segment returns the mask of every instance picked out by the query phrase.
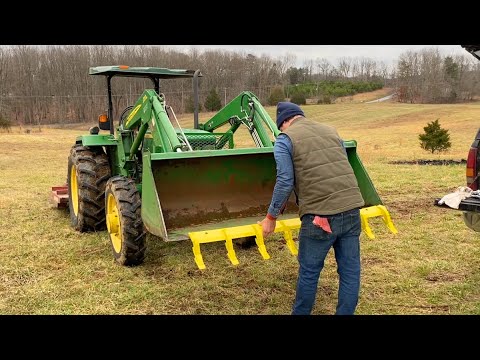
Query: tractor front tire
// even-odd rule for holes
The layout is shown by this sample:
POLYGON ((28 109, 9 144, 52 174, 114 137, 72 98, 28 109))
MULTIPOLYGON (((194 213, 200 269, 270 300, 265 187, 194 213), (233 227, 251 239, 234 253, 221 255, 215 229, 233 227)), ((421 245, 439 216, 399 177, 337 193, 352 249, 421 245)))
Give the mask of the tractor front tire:
POLYGON ((111 177, 111 172, 107 155, 104 153, 102 148, 91 148, 76 144, 71 149, 68 159, 68 167, 67 180, 69 200, 69 208, 71 224, 74 229, 81 232, 103 230, 105 229, 105 210, 104 206, 105 188, 107 180, 111 177))
POLYGON ((114 176, 108 180, 106 187, 105 198, 106 219, 107 229, 115 260, 121 265, 130 266, 140 265, 144 260, 146 248, 146 233, 143 222, 141 218, 141 199, 135 183, 132 179, 121 176, 114 176))

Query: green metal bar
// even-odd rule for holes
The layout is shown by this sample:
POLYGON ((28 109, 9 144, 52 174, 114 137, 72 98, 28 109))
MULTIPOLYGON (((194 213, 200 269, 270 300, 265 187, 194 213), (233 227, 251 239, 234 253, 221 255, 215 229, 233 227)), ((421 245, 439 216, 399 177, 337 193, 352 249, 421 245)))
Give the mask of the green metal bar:
POLYGON ((274 122, 263 106, 261 104, 256 97, 253 99, 255 107, 255 111, 259 114, 259 116, 269 129, 273 131, 275 138, 280 134, 280 129, 279 131, 276 125, 276 122, 274 122))
POLYGON ((218 112, 209 120, 204 124, 202 128, 207 131, 211 131, 211 132, 227 123, 228 123, 229 119, 236 117, 241 119, 245 117, 245 114, 242 115, 241 111, 242 105, 241 103, 242 97, 251 96, 249 92, 242 92, 236 97, 232 100, 223 108, 218 112))
MULTIPOLYGON (((259 137, 263 147, 273 147, 273 143, 268 134, 263 126, 264 123, 272 132, 274 138, 280 133, 275 124, 256 97, 252 92, 244 91, 238 95, 201 127, 203 129, 211 132, 229 122, 230 119, 235 118, 240 120, 238 121, 250 125, 252 122, 259 137), (252 102, 252 107, 248 104, 252 102)), ((233 132, 237 130, 239 126, 232 126, 231 130, 233 132)))
POLYGON ((166 241, 168 238, 167 232, 165 225, 162 209, 156 187, 151 167, 152 165, 149 152, 145 152, 143 155, 142 186, 142 190, 141 194, 142 198, 141 216, 144 223, 149 232, 157 236, 166 241))
POLYGON ((218 149, 222 149, 225 144, 228 140, 229 143, 230 141, 233 137, 234 132, 238 129, 241 124, 239 123, 235 123, 219 140, 215 147, 218 149))
POLYGON ((221 156, 230 155, 251 155, 253 156, 257 154, 269 154, 273 160, 273 147, 267 147, 263 148, 245 148, 218 150, 208 150, 188 152, 180 152, 158 153, 151 153, 151 160, 175 159, 196 158, 213 158, 221 156))
POLYGON ((365 202, 365 207, 377 205, 383 205, 383 204, 373 184, 356 151, 357 145, 356 140, 351 140, 347 141, 343 141, 347 152, 348 158, 354 172, 363 198, 365 202))
POLYGON ((275 137, 280 133, 277 128, 278 134, 275 135, 275 131, 276 127, 268 114, 264 111, 262 112, 263 107, 257 99, 253 97, 251 100, 253 103, 252 113, 253 111, 252 121, 262 143, 263 147, 273 146, 273 143, 265 129, 262 123, 266 124, 266 125, 273 133, 275 137))
POLYGON ((77 142, 81 142, 84 146, 116 146, 118 141, 117 140, 113 135, 82 135, 77 137, 77 142))
POLYGON ((163 106, 163 99, 153 89, 147 89, 142 94, 129 114, 125 121, 125 129, 131 130, 139 127, 139 131, 132 147, 132 151, 134 144, 137 151, 150 125, 152 129, 153 142, 155 153, 160 147, 162 152, 170 152, 175 151, 182 146, 163 106))
POLYGON ((128 130, 134 129, 149 121, 151 117, 151 98, 157 96, 154 90, 148 89, 143 92, 143 93, 139 98, 125 120, 124 128, 128 130))
MULTIPOLYGON (((163 145, 164 152, 175 151, 183 146, 178 139, 177 134, 169 119, 167 114, 163 106, 157 97, 152 97, 152 102, 155 118, 155 122, 156 123, 152 124, 155 131, 159 136, 162 139, 163 145)), ((155 135, 154 138, 155 141, 155 135)))
POLYGON ((130 157, 129 155, 130 160, 134 158, 140 146, 149 127, 149 123, 143 123, 140 127, 139 131, 138 132, 130 149, 130 157))

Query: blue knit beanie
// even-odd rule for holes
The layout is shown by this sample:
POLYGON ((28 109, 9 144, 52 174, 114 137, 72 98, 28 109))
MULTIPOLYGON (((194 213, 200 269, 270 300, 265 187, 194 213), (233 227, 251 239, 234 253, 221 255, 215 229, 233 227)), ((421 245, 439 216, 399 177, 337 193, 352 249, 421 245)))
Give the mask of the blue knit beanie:
POLYGON ((295 115, 300 115, 305 116, 304 113, 301 108, 297 105, 293 103, 289 102, 279 102, 277 105, 277 117, 276 121, 277 125, 277 127, 279 130, 284 121, 290 118, 295 115))

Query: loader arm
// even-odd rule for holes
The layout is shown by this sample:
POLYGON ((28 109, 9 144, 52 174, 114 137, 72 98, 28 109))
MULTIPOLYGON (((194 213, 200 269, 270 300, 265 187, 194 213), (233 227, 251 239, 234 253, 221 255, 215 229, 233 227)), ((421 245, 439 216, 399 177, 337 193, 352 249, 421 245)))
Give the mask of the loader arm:
POLYGON ((156 93, 155 90, 147 89, 138 100, 129 114, 125 121, 124 130, 130 130, 139 129, 130 148, 130 158, 133 158, 137 152, 143 140, 148 129, 150 129, 153 137, 153 144, 155 151, 160 153, 181 151, 182 144, 180 143, 175 130, 169 119, 165 109, 163 96, 156 93))
POLYGON ((200 129, 211 132, 227 124, 230 124, 230 128, 218 142, 219 149, 228 141, 228 137, 233 135, 238 128, 243 124, 247 127, 257 147, 272 147, 273 143, 266 130, 267 128, 272 132, 274 139, 278 136, 280 132, 271 118, 256 96, 252 92, 244 91, 236 97, 204 124, 200 124, 200 129))

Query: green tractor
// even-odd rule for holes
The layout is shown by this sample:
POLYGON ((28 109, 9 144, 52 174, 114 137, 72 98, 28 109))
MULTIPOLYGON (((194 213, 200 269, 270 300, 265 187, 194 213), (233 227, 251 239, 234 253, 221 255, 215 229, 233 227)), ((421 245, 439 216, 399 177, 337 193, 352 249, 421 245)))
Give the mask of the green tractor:
MULTIPOLYGON (((248 91, 242 92, 204 123, 199 123, 199 79, 202 75, 200 71, 149 67, 103 66, 90 68, 89 75, 106 76, 108 96, 108 112, 99 116, 99 125, 91 128, 89 134, 78 136, 68 158, 67 192, 71 224, 79 232, 107 230, 115 260, 122 265, 139 265, 144 261, 146 252, 146 235, 150 233, 165 241, 191 240, 196 265, 201 269, 205 268, 200 250, 200 244, 224 240, 230 262, 238 264, 233 244, 238 239, 255 241, 263 258, 269 258, 258 222, 267 212, 276 178, 276 167, 273 155, 273 145, 279 130, 256 96, 248 91), (192 78, 194 102, 193 126, 183 129, 160 89, 160 80, 192 78), (115 113, 121 114, 115 120, 112 96, 112 78, 131 77, 151 79, 152 88, 145 89, 135 104, 115 113), (240 127, 248 131, 255 146, 250 147, 236 147, 235 141, 240 127)), ((382 216, 390 231, 397 232, 356 152, 356 141, 345 141, 350 162, 355 172, 366 203, 361 211, 363 229, 370 238, 374 237, 368 225, 367 217, 382 216)), ((287 203, 287 211, 277 223, 275 232, 283 232, 289 249, 294 254, 298 253, 291 232, 300 227, 294 196, 287 203)))

